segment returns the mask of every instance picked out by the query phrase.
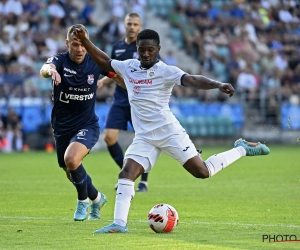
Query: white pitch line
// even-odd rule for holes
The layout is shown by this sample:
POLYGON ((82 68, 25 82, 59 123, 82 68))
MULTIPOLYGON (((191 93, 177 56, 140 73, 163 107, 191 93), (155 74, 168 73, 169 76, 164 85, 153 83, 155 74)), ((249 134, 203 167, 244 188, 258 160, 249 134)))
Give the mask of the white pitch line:
MULTIPOLYGON (((193 225, 191 224, 214 225, 229 225, 233 226, 250 227, 274 227, 293 228, 300 228, 300 225, 288 224, 253 224, 234 222, 202 222, 198 221, 190 222, 186 222, 180 221, 180 224, 186 224, 193 225)), ((42 217, 20 216, 6 216, 0 215, 0 219, 8 219, 29 220, 60 220, 67 221, 72 220, 72 218, 68 218, 42 217)), ((147 220, 129 220, 129 222, 147 223, 147 220)), ((100 220, 105 221, 110 221, 112 220, 102 219, 100 220)))

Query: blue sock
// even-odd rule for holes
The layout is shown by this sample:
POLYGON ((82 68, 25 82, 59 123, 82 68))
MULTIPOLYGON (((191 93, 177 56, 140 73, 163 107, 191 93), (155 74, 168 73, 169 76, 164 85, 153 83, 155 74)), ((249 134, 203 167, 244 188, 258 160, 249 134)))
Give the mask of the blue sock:
POLYGON ((122 169, 124 157, 123 151, 118 142, 117 141, 114 145, 108 146, 108 150, 111 156, 120 168, 122 169))
POLYGON ((148 173, 143 173, 141 176, 141 181, 147 182, 148 177, 148 173))
POLYGON ((90 200, 94 200, 96 199, 98 194, 98 190, 96 189, 92 183, 92 180, 88 174, 87 176, 87 186, 88 196, 90 200))
POLYGON ((83 200, 87 199, 88 195, 87 186, 87 174, 82 164, 75 170, 68 170, 70 173, 71 180, 76 188, 77 190, 78 196, 78 200, 83 200))

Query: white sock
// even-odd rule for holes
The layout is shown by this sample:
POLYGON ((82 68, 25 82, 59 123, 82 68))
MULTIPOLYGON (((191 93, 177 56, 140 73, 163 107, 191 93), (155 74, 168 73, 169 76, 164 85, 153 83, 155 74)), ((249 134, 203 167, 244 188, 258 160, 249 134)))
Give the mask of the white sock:
POLYGON ((99 202, 101 198, 101 194, 99 191, 98 194, 96 198, 97 199, 92 200, 93 205, 94 204, 99 202))
POLYGON ((114 213, 114 223, 115 223, 121 226, 126 226, 127 222, 128 215, 131 203, 131 201, 133 198, 135 194, 134 187, 134 182, 130 180, 126 179, 119 179, 118 182, 118 187, 116 195, 116 199, 114 213))
POLYGON ((78 200, 78 201, 86 203, 89 203, 89 199, 88 198, 84 200, 78 200))
POLYGON ((246 156, 246 152, 244 148, 240 146, 241 147, 234 148, 230 150, 211 156, 205 161, 205 165, 206 165, 209 171, 209 176, 211 177, 220 171, 234 162, 243 156, 246 156))

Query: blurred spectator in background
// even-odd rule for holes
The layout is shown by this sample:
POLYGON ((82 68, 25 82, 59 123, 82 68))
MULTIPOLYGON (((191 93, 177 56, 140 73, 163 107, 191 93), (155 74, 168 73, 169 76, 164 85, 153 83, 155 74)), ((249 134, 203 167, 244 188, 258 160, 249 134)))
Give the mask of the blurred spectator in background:
POLYGON ((168 50, 167 54, 163 59, 163 60, 166 64, 171 65, 177 66, 177 60, 175 56, 174 55, 172 50, 168 50))
POLYGON ((147 3, 147 1, 145 0, 129 0, 129 7, 130 5, 128 12, 133 12, 139 14, 139 15, 141 18, 143 25, 146 26, 146 14, 145 10, 147 3))
POLYGON ((18 51, 16 49, 14 45, 16 44, 16 43, 15 39, 10 37, 9 30, 8 28, 2 30, 2 34, 0 40, 0 62, 4 64, 4 65, 8 65, 17 59, 16 56, 18 51))
POLYGON ((4 150, 5 150, 5 149, 7 146, 7 142, 6 133, 5 131, 3 118, 0 112, 0 152, 4 150))
POLYGON ((47 8, 48 14, 50 18, 50 23, 60 25, 65 25, 64 20, 66 14, 63 7, 62 6, 59 2, 59 0, 50 0, 50 3, 47 8))
POLYGON ((95 9, 95 1, 93 0, 90 0, 86 1, 80 16, 82 20, 82 24, 86 26, 99 26, 100 24, 98 20, 99 19, 94 18, 93 13, 94 15, 95 9))
MULTIPOLYGON (((300 2, 292 0, 261 0, 251 1, 247 0, 217 1, 182 0, 157 1, 135 0, 105 0, 101 1, 55 0, 44 1, 34 0, 0 0, 0 101, 6 105, 20 103, 20 98, 25 99, 51 98, 51 86, 40 77, 38 71, 47 57, 65 50, 65 29, 75 23, 84 23, 91 31, 91 37, 99 47, 110 53, 112 43, 124 36, 123 18, 126 12, 135 11, 146 18, 145 11, 152 11, 152 5, 156 5, 153 9, 156 14, 163 13, 162 20, 169 22, 171 28, 170 33, 175 30, 174 43, 191 55, 199 64, 202 74, 237 85, 249 86, 244 84, 245 69, 249 66, 257 84, 255 91, 246 90, 250 95, 243 104, 247 107, 270 107, 268 113, 274 113, 276 109, 278 114, 281 103, 290 103, 290 95, 300 98, 299 81, 300 69, 300 2), (100 23, 97 14, 99 4, 103 7, 107 6, 108 22, 100 23), (255 93, 260 100, 254 100, 251 93, 255 93)), ((219 96, 209 92, 201 93, 188 91, 184 88, 174 88, 175 94, 172 101, 185 102, 222 102, 219 96)), ((103 93, 97 93, 97 102, 111 102, 113 89, 108 89, 103 93)), ((180 60, 176 61, 175 54, 171 55, 167 51, 163 59, 169 64, 181 64, 180 60)), ((239 92, 230 101, 239 101, 243 100, 239 92)), ((247 75, 250 85, 254 82, 253 77, 247 75)), ((278 118, 271 115, 266 117, 270 121, 278 118)), ((152 20, 143 20, 144 24, 152 20)))
POLYGON ((22 127, 22 123, 20 118, 15 112, 13 108, 9 108, 8 113, 5 120, 6 126, 6 132, 7 144, 5 148, 4 149, 5 152, 20 151, 18 152, 22 151, 23 143, 22 127))
POLYGON ((256 76, 254 71, 251 65, 247 64, 241 71, 238 76, 237 79, 237 91, 245 102, 245 99, 252 107, 256 107, 257 106, 257 102, 258 95, 257 97, 259 85, 258 77, 256 76))
POLYGON ((121 33, 119 27, 119 19, 117 16, 113 15, 112 15, 110 19, 105 23, 95 37, 98 43, 100 42, 101 44, 101 46, 106 52, 107 48, 106 48, 109 44, 111 47, 113 43, 114 43, 121 38, 121 33))

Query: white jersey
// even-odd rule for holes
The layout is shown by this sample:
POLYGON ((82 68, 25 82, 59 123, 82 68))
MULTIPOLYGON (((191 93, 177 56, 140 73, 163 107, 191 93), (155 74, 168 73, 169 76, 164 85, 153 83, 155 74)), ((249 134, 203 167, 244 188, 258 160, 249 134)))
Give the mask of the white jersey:
POLYGON ((117 74, 123 75, 124 80, 127 88, 129 101, 131 106, 131 113, 133 126, 136 134, 143 134, 163 126, 177 121, 175 117, 172 113, 169 106, 169 102, 172 90, 175 84, 181 85, 182 76, 187 73, 175 66, 170 66, 161 61, 158 62, 149 69, 142 68, 138 59, 130 59, 125 61, 111 60, 111 66, 117 74))

